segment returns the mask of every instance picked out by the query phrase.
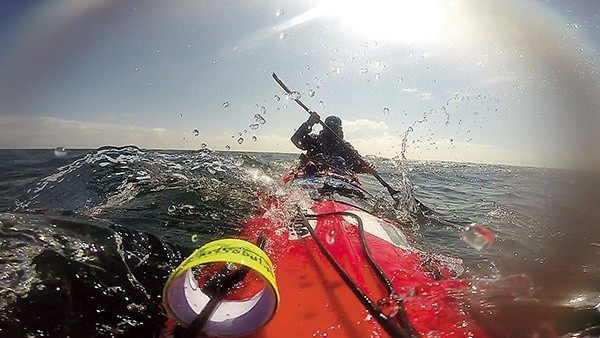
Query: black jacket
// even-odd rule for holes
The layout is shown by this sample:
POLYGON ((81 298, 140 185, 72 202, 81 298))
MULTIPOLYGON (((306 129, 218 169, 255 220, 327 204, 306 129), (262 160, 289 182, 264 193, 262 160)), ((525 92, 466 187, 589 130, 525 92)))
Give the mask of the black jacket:
POLYGON ((339 166, 345 166, 345 170, 350 170, 356 173, 364 173, 367 169, 367 165, 350 143, 343 140, 343 134, 338 136, 325 129, 321 131, 318 135, 309 133, 312 131, 312 127, 308 122, 304 122, 298 129, 291 138, 294 145, 300 149, 307 151, 304 161, 314 161, 330 167, 336 171, 344 170, 339 166), (339 159, 343 159, 344 163, 340 163, 339 159))

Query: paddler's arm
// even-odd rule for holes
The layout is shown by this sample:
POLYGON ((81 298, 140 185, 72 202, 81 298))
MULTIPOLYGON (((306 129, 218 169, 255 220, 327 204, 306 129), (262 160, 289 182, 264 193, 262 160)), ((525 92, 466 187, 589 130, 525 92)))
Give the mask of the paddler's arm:
POLYGON ((298 148, 304 150, 308 150, 311 146, 313 139, 310 135, 310 133, 312 130, 312 126, 320 121, 320 116, 315 112, 310 112, 310 117, 306 122, 302 123, 294 134, 291 138, 292 143, 298 148))
POLYGON ((367 173, 372 174, 376 173, 376 169, 374 165, 370 163, 363 159, 360 155, 353 147, 349 142, 344 141, 346 146, 345 157, 347 162, 352 170, 356 173, 367 173))

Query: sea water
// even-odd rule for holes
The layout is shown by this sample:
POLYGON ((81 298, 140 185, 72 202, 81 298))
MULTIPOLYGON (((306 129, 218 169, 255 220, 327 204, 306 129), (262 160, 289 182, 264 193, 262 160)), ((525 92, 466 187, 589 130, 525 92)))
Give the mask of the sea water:
MULTIPOLYGON (((171 271, 196 248, 214 239, 235 235, 242 220, 254 214, 264 197, 284 194, 277 182, 283 173, 296 163, 297 155, 284 154, 216 152, 207 150, 180 152, 107 147, 95 150, 69 150, 57 156, 54 150, 0 150, 0 337, 154 337, 161 330, 165 320, 161 303, 162 289, 171 271)), ((600 217, 599 174, 540 168, 476 164, 402 161, 370 158, 386 181, 401 192, 402 203, 395 203, 373 177, 362 175, 361 179, 373 196, 371 211, 400 223, 412 244, 423 251, 463 259, 465 277, 484 285, 491 283, 504 294, 526 295, 527 299, 514 297, 494 303, 493 332, 498 335, 519 337, 530 335, 536 328, 551 325, 558 334, 578 331, 600 322, 592 310, 600 301, 600 217), (480 234, 472 224, 478 224, 493 233, 493 243, 480 234), (429 209, 411 208, 417 200, 429 209), (474 241, 464 240, 466 228, 474 241)))

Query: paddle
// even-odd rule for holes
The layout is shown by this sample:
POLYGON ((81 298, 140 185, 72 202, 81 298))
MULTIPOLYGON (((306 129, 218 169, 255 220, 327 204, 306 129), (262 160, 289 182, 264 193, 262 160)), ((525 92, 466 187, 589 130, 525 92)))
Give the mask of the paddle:
MULTIPOLYGON (((396 203, 400 203, 400 197, 397 195, 401 194, 401 191, 395 189, 389 184, 374 170, 371 173, 379 183, 383 185, 388 191, 392 198, 396 203)), ((273 78, 288 95, 292 95, 292 92, 275 73, 271 73, 273 78)), ((346 142, 339 136, 327 125, 323 121, 319 120, 319 124, 324 128, 326 128, 330 131, 346 146, 346 142)), ((310 114, 311 110, 302 102, 298 99, 292 98, 294 101, 308 113, 310 114)), ((415 199, 420 209, 424 212, 431 210, 419 201, 415 199)), ((366 161, 357 153, 355 149, 349 147, 357 156, 362 162, 366 164, 366 161)))

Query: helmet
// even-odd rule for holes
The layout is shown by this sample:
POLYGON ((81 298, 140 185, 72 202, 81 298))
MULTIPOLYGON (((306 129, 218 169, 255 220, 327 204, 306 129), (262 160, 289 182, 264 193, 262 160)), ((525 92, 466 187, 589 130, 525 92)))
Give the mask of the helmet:
POLYGON ((332 128, 337 128, 341 127, 342 123, 341 119, 339 117, 332 115, 333 116, 329 116, 326 118, 324 123, 328 126, 332 128))

